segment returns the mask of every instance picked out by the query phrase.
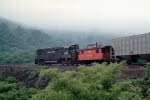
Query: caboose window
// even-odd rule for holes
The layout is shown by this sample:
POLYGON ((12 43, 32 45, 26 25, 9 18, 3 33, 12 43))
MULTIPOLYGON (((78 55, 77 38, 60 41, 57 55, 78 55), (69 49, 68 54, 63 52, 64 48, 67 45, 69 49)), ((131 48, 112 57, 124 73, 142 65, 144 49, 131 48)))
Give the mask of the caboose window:
POLYGON ((58 52, 58 49, 55 49, 55 52, 58 52))
POLYGON ((84 51, 81 51, 81 54, 84 54, 84 51))
POLYGON ((99 50, 96 50, 96 53, 99 53, 99 50))
POLYGON ((64 54, 68 54, 68 50, 69 49, 65 48, 64 54))

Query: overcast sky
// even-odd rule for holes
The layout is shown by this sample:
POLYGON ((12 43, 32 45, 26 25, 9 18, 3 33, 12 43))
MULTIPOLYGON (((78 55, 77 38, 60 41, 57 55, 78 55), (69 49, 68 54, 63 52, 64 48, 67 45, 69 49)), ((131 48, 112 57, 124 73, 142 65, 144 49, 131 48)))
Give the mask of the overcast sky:
POLYGON ((145 33, 150 32, 150 0, 0 0, 0 16, 11 20, 31 26, 39 27, 43 29, 64 30, 94 30, 110 32, 123 33, 145 33))

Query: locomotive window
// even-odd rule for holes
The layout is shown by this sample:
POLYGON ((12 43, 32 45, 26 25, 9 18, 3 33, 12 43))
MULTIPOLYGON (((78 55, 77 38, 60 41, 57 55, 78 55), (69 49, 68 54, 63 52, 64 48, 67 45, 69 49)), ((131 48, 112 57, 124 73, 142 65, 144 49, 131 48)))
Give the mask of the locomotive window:
POLYGON ((96 50, 96 53, 99 53, 99 50, 96 50))
POLYGON ((81 54, 84 54, 84 51, 81 51, 81 54))
POLYGON ((68 50, 69 49, 65 48, 64 54, 68 54, 68 50))
POLYGON ((55 49, 56 54, 58 51, 58 49, 55 49))
POLYGON ((65 53, 66 52, 69 50, 65 49, 65 53))
POLYGON ((74 48, 73 46, 71 50, 74 50, 74 48))

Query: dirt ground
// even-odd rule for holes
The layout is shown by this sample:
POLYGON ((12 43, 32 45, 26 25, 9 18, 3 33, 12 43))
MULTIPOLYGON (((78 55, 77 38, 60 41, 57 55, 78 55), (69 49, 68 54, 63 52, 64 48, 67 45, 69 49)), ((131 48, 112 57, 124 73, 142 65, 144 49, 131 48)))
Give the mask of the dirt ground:
POLYGON ((38 66, 34 64, 0 64, 0 71, 7 71, 12 69, 13 71, 18 72, 27 70, 32 68, 33 67, 38 66))
POLYGON ((145 68, 145 66, 131 66, 129 67, 128 67, 124 70, 122 71, 121 78, 123 79, 127 79, 127 78, 131 79, 142 78, 143 77, 145 73, 144 74, 145 70, 144 72, 145 68))

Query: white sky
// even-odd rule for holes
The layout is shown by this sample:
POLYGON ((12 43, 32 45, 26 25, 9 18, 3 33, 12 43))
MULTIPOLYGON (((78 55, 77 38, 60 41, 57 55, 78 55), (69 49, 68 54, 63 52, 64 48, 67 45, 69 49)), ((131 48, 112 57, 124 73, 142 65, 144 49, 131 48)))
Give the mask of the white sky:
POLYGON ((62 30, 60 29, 69 30, 96 30, 110 32, 115 32, 140 33, 150 32, 150 0, 0 0, 0 16, 5 18, 19 22, 28 25, 38 27, 45 29, 51 29, 62 30))

